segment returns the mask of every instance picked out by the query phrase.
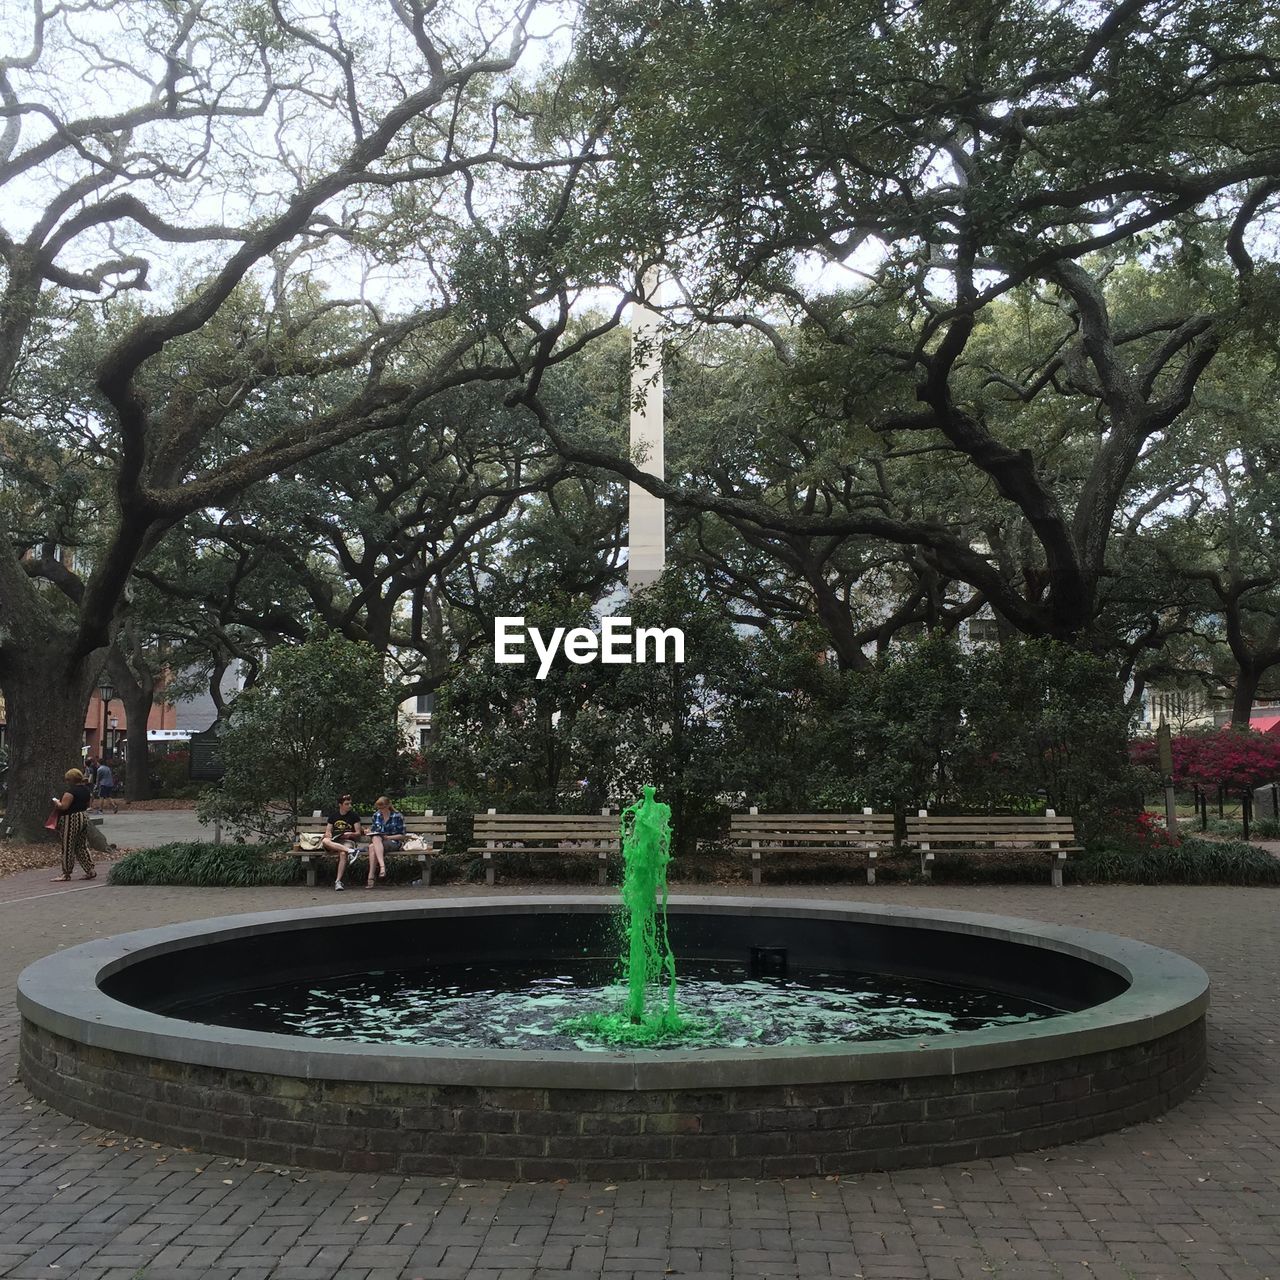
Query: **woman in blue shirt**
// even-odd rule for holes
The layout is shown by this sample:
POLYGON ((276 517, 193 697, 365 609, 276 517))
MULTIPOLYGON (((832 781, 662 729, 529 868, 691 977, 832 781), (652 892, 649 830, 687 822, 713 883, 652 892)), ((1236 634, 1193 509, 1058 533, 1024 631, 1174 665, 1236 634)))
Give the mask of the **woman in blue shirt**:
POLYGON ((403 816, 397 811, 393 810, 388 797, 380 795, 375 804, 375 810, 369 829, 371 840, 369 850, 369 877, 366 889, 374 888, 375 877, 386 879, 385 850, 397 851, 403 846, 406 832, 403 816))

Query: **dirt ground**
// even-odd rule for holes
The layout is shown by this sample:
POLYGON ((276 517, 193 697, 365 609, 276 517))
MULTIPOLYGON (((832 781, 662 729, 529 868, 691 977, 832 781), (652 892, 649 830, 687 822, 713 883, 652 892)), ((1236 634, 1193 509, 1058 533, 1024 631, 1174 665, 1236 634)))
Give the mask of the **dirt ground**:
MULTIPOLYGON (((33 844, 4 840, 0 840, 0 876, 37 868, 56 867, 60 864, 61 855, 59 843, 55 840, 33 844)), ((102 855, 98 855, 95 860, 101 860, 102 855)))

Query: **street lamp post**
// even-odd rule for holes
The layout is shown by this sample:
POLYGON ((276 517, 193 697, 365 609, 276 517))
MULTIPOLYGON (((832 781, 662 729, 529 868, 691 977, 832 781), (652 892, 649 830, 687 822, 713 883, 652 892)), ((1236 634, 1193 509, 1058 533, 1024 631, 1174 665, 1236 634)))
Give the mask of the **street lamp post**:
POLYGON ((107 722, 109 705, 116 695, 114 687, 110 682, 104 679, 99 685, 98 690, 101 701, 101 724, 99 748, 99 759, 100 763, 106 759, 106 744, 107 722))

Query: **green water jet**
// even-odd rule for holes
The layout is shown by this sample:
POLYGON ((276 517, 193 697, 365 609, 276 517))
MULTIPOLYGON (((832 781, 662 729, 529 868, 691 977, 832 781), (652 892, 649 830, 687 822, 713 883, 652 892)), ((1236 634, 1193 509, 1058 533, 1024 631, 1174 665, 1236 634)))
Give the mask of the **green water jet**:
POLYGON ((626 995, 624 1011, 571 1020, 569 1029, 611 1043, 634 1045, 651 1044, 677 1036, 688 1028, 677 1012, 675 958, 667 936, 667 867, 671 857, 670 806, 656 800, 654 787, 645 785, 641 799, 623 811, 620 821, 624 863, 622 891, 623 913, 619 920, 623 933, 621 962, 626 995))

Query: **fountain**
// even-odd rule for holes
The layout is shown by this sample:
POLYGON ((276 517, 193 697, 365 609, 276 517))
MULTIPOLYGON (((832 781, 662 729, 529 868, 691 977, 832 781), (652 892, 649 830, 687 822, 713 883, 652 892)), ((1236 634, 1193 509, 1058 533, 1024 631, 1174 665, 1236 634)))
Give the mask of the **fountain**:
POLYGON ((21 1076, 34 1093, 69 1114, 111 1130, 249 1159, 321 1168, 522 1179, 814 1175, 982 1158, 1083 1138, 1157 1115, 1189 1095, 1204 1074, 1207 976, 1187 959, 1128 939, 988 915, 825 902, 683 896, 668 901, 669 813, 649 789, 624 815, 626 932, 618 965, 618 912, 601 896, 455 898, 236 916, 126 934, 58 952, 20 975, 21 1076))

